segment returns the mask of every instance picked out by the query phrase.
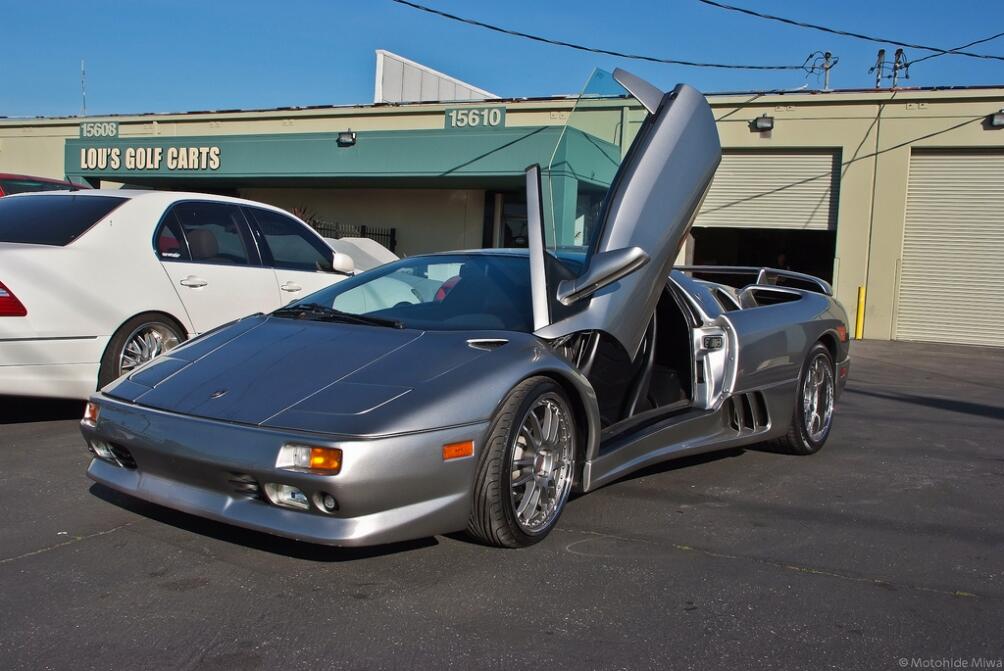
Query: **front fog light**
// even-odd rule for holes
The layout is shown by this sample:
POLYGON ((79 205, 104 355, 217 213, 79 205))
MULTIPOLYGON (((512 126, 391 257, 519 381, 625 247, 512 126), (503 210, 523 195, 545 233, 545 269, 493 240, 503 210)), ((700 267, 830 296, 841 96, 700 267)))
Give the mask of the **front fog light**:
POLYGON ((283 484, 269 483, 265 483, 265 492, 268 498, 273 504, 281 506, 304 510, 309 509, 309 503, 306 494, 301 490, 295 487, 283 484))
POLYGON ((342 460, 342 450, 338 448, 319 447, 306 445, 292 444, 286 444, 280 449, 276 464, 278 468, 316 473, 324 475, 335 475, 340 471, 342 460))

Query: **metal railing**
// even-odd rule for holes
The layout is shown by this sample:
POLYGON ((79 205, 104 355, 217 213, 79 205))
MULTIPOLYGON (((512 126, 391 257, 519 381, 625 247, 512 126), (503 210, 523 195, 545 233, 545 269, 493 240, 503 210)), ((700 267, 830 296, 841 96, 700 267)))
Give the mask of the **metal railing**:
POLYGON ((357 226, 343 223, 314 220, 307 222, 323 237, 338 239, 344 237, 363 237, 373 239, 388 248, 391 252, 395 252, 397 241, 396 228, 392 227, 383 228, 364 225, 357 226))
MULTIPOLYGON (((676 266, 675 269, 693 274, 720 275, 755 275, 755 280, 752 284, 764 286, 788 286, 787 283, 780 284, 778 280, 786 279, 814 287, 808 290, 819 292, 829 296, 833 295, 832 287, 829 283, 815 276, 788 270, 766 267, 744 266, 709 266, 692 265, 688 266, 676 266)), ((794 288, 803 288, 799 285, 794 288)))

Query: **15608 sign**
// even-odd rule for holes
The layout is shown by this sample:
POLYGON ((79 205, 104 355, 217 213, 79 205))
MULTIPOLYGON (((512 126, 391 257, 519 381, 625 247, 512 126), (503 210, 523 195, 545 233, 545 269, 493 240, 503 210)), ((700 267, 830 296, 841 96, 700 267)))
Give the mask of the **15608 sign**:
POLYGON ((80 138, 103 138, 118 137, 119 133, 119 127, 118 122, 84 122, 80 124, 80 138))
POLYGON ((445 113, 445 127, 458 129, 467 128, 496 128, 505 126, 505 107, 494 106, 492 107, 447 109, 445 113))

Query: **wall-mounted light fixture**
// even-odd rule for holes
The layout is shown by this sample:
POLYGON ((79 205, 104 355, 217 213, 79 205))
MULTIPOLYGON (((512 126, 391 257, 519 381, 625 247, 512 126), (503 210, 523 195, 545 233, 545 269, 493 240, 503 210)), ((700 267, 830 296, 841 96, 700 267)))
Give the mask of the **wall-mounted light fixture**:
POLYGON ((993 128, 997 128, 1004 127, 1004 108, 998 112, 989 115, 987 121, 989 126, 993 128))
POLYGON ((766 114, 763 115, 754 119, 750 123, 750 130, 756 132, 765 132, 773 130, 774 124, 774 117, 769 116, 766 114))
POLYGON ((338 147, 347 147, 355 145, 356 141, 356 133, 349 129, 349 130, 338 133, 337 140, 338 147))

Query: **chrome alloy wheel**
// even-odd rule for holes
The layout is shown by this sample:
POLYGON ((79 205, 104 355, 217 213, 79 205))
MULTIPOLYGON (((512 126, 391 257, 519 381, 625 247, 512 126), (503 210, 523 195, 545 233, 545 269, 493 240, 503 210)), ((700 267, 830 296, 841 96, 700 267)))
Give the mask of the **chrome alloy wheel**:
POLYGON ((546 529, 558 516, 570 492, 573 478, 574 445, 572 424, 570 414, 561 399, 555 393, 547 393, 538 398, 524 416, 515 440, 510 467, 511 500, 516 520, 523 531, 532 534, 546 529))
POLYGON ((811 440, 818 443, 824 439, 828 432, 831 424, 834 405, 834 374, 828 358, 824 353, 818 353, 810 363, 803 384, 802 392, 803 422, 806 433, 811 440))
POLYGON ((123 348, 119 356, 119 376, 130 371, 177 346, 179 342, 179 337, 172 328, 163 323, 157 322, 143 324, 132 332, 126 340, 123 348))

